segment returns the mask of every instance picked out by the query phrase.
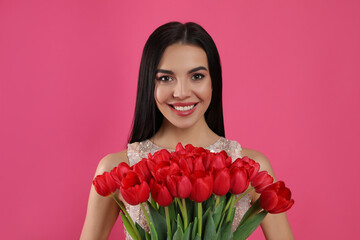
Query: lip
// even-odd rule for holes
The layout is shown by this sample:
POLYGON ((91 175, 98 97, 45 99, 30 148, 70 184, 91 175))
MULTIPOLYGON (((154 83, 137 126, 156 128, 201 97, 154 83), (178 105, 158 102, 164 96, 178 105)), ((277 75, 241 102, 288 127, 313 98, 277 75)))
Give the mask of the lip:
POLYGON ((182 106, 182 107, 186 106, 190 106, 195 104, 198 102, 188 102, 184 103, 173 103, 168 105, 178 106, 182 106))
POLYGON ((196 109, 198 105, 198 104, 194 102, 195 103, 175 103, 170 105, 170 104, 168 105, 170 109, 174 112, 179 116, 188 116, 192 114, 196 109), (179 111, 172 107, 171 105, 176 106, 180 106, 184 107, 185 106, 189 106, 193 105, 196 104, 192 109, 185 111, 179 111))

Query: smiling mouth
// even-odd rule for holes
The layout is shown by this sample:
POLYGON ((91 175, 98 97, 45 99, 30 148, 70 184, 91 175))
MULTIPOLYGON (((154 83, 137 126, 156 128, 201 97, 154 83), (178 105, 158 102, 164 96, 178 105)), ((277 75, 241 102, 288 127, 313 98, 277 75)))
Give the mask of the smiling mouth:
POLYGON ((192 105, 186 106, 178 106, 170 105, 172 108, 178 111, 188 111, 194 108, 197 104, 197 103, 192 105))

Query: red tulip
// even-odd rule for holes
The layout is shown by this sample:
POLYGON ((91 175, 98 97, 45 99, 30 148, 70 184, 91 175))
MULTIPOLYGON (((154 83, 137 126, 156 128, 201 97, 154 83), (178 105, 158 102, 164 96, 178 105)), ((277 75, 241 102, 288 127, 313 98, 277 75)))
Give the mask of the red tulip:
POLYGON ((128 172, 132 171, 132 169, 127 163, 123 162, 121 162, 117 167, 113 168, 110 172, 111 175, 114 179, 116 183, 117 183, 119 187, 121 183, 121 180, 125 177, 128 172))
POLYGON ((190 179, 185 175, 183 173, 180 168, 178 164, 174 162, 172 162, 169 167, 168 172, 166 176, 166 185, 169 191, 173 197, 187 198, 190 195, 192 186, 191 185, 190 179))
POLYGON ((227 159, 223 156, 224 155, 216 154, 213 160, 210 165, 210 170, 213 171, 224 168, 226 167, 225 160, 227 159))
POLYGON ((278 213, 284 212, 290 209, 294 203, 294 201, 291 197, 291 192, 285 185, 283 181, 279 181, 270 185, 262 191, 261 195, 260 196, 260 204, 263 209, 268 212, 273 214, 278 213))
POLYGON ((93 184, 98 194, 102 196, 107 196, 114 192, 115 192, 118 187, 118 185, 112 177, 109 172, 105 172, 101 175, 97 175, 95 179, 93 180, 93 184))
POLYGON ((248 188, 249 184, 249 180, 247 170, 243 167, 233 167, 230 172, 231 180, 230 189, 231 193, 235 194, 235 195, 243 193, 248 188))
POLYGON ((214 175, 214 184, 213 191, 216 195, 221 196, 225 195, 229 190, 230 189, 231 179, 229 170, 226 168, 222 168, 224 169, 217 170, 214 175))
POLYGON ((190 177, 190 180, 192 184, 192 190, 190 195, 189 198, 194 201, 199 203, 204 201, 208 199, 211 195, 213 191, 213 178, 211 173, 207 173, 203 171, 194 171, 190 177))
POLYGON ((136 163, 133 167, 133 169, 142 179, 148 183, 150 182, 151 177, 152 177, 147 165, 147 159, 145 158, 143 158, 140 162, 136 163))
POLYGON ((230 171, 233 167, 241 167, 245 168, 248 173, 248 174, 250 181, 258 172, 260 168, 260 164, 251 159, 245 156, 246 157, 236 159, 231 165, 230 167, 230 171))
POLYGON ((212 171, 211 167, 212 168, 211 164, 214 162, 215 157, 215 153, 213 153, 209 151, 203 159, 203 163, 206 170, 207 171, 212 171))
POLYGON ((185 147, 185 150, 190 153, 196 148, 192 145, 190 143, 189 145, 188 143, 185 147))
POLYGON ((131 205, 136 205, 140 203, 144 202, 148 200, 150 191, 149 186, 146 181, 145 181, 141 178, 139 176, 136 172, 129 172, 126 176, 126 177, 122 179, 121 184, 120 190, 121 194, 125 201, 131 205))
POLYGON ((154 153, 154 155, 152 155, 149 153, 148 159, 153 160, 156 162, 163 161, 169 161, 169 160, 171 156, 171 155, 166 149, 162 149, 154 153))
POLYGON ((154 179, 157 181, 165 182, 166 181, 166 177, 168 174, 170 167, 170 162, 169 162, 165 164, 161 164, 156 167, 156 170, 154 174, 154 179))
POLYGON ((195 158, 193 164, 194 164, 194 168, 193 171, 205 171, 205 168, 203 162, 203 157, 199 156, 200 157, 195 158))
POLYGON ((189 158, 181 157, 178 162, 180 168, 181 168, 185 175, 189 176, 193 171, 193 158, 187 157, 189 158))
POLYGON ((261 193, 266 187, 273 183, 273 179, 272 176, 267 173, 267 171, 262 171, 257 174, 253 178, 251 181, 251 185, 256 189, 254 190, 258 193, 261 193))
POLYGON ((192 189, 192 185, 190 179, 185 175, 183 175, 180 171, 176 174, 171 175, 169 174, 166 179, 166 184, 169 191, 174 198, 176 197, 179 198, 183 199, 189 197, 190 194, 192 189))
POLYGON ((167 206, 171 203, 173 199, 169 191, 163 182, 157 182, 156 180, 152 179, 151 178, 150 185, 151 194, 156 203, 157 202, 160 206, 166 207, 167 206))
POLYGON ((249 158, 245 156, 245 157, 242 158, 243 161, 249 164, 250 167, 247 168, 250 180, 258 173, 260 168, 260 164, 256 162, 252 159, 249 158))
POLYGON ((169 159, 165 160, 161 160, 157 161, 148 159, 147 161, 147 165, 150 172, 153 178, 154 178, 157 180, 162 181, 166 178, 167 172, 171 162, 170 161, 169 159))
POLYGON ((200 157, 205 158, 208 153, 210 153, 210 151, 201 147, 198 147, 191 150, 191 155, 195 158, 200 157))
POLYGON ((175 153, 178 152, 185 150, 181 143, 179 142, 176 147, 175 152, 175 153))

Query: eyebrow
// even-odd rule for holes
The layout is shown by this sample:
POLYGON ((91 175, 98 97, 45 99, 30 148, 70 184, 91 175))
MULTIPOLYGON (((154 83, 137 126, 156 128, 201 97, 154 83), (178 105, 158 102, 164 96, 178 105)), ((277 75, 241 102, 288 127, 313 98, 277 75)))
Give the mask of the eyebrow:
MULTIPOLYGON (((155 74, 160 73, 170 74, 174 74, 174 72, 170 70, 161 69, 157 69, 155 72, 155 74)), ((204 67, 204 66, 201 66, 197 67, 188 71, 189 74, 197 71, 202 70, 208 71, 207 68, 204 67)))

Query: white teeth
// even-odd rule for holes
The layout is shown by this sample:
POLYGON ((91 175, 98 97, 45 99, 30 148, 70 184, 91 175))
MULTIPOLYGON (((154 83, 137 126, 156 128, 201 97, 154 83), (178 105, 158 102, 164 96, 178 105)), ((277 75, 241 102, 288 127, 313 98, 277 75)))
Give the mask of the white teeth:
POLYGON ((195 103, 194 105, 188 106, 183 106, 185 107, 179 106, 174 106, 175 109, 179 111, 187 111, 192 109, 193 107, 194 109, 195 103))

